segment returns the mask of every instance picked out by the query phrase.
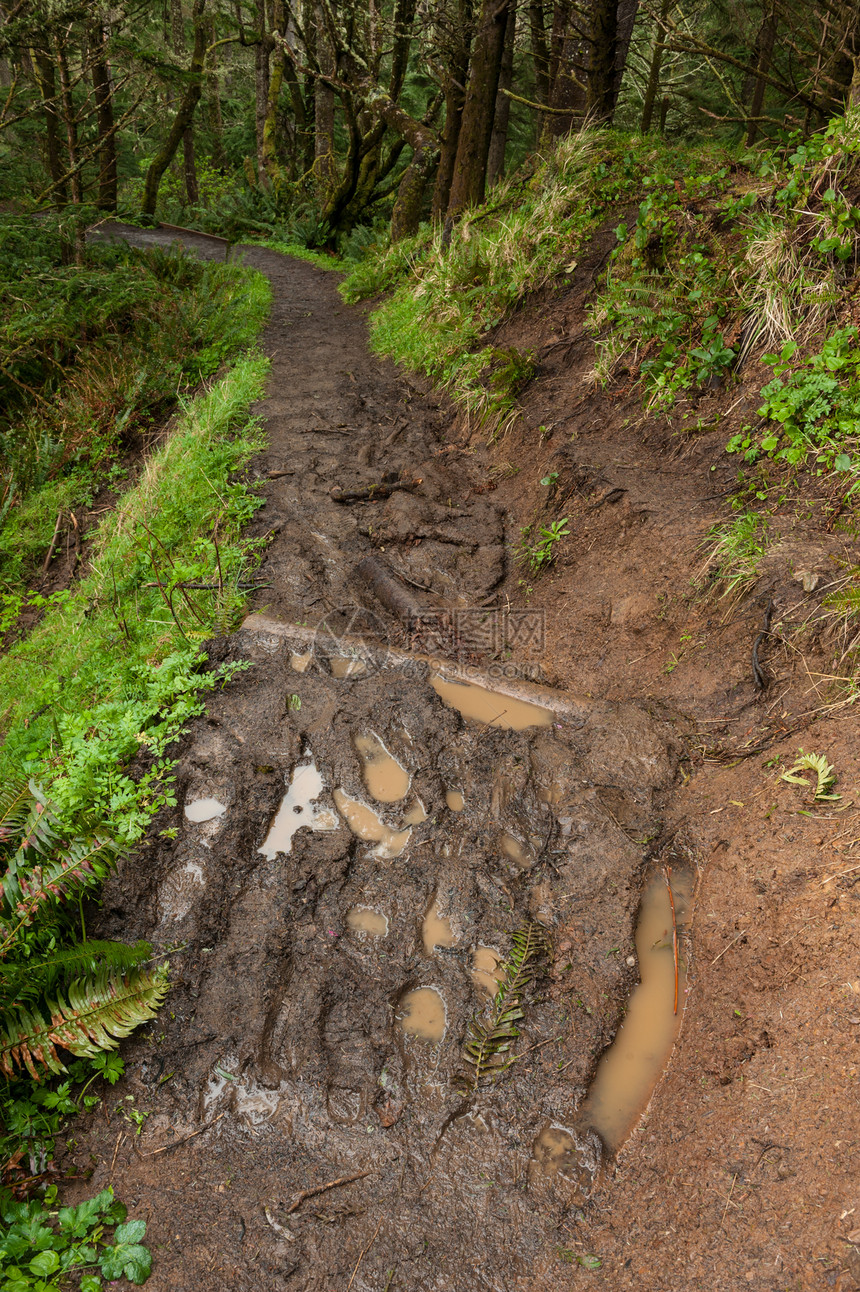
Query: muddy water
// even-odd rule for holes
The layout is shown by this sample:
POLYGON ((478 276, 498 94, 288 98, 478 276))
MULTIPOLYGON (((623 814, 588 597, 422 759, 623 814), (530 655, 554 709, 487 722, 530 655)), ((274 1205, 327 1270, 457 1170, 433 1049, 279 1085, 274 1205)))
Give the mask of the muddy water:
POLYGON ((389 927, 388 919, 386 915, 372 908, 357 906, 350 909, 347 915, 347 923, 353 930, 379 938, 387 936, 389 927))
POLYGON ((549 726, 552 720, 552 711, 537 705, 497 693, 475 684, 455 681, 437 673, 430 676, 431 685, 444 702, 461 713, 463 717, 484 725, 518 731, 537 726, 549 726))
POLYGON ((473 955, 471 976, 476 987, 489 998, 494 997, 504 976, 504 972, 500 968, 501 957, 498 952, 489 947, 480 946, 475 949, 473 955))
POLYGON ((292 774, 287 793, 284 797, 264 842, 257 851, 271 861, 280 853, 290 854, 293 838, 300 829, 307 828, 316 831, 329 831, 337 829, 338 823, 336 815, 330 810, 317 806, 314 801, 323 793, 324 783, 321 774, 312 759, 297 765, 292 774))
POLYGON ((363 674, 366 669, 365 661, 354 657, 339 656, 331 659, 330 666, 332 674, 336 679, 345 679, 363 674))
POLYGON ((366 787, 373 798, 382 803, 393 803, 402 800, 408 793, 411 781, 410 774, 389 752, 379 738, 371 733, 355 736, 354 743, 363 763, 363 774, 366 787))
POLYGON ((500 846, 503 854, 525 870, 533 864, 533 858, 526 847, 512 835, 504 834, 501 839, 500 846))
POLYGON ((338 810, 349 828, 355 836, 363 841, 377 844, 374 855, 383 859, 394 859, 402 854, 411 836, 411 829, 397 830, 386 825, 375 811, 367 805, 348 797, 342 789, 334 789, 333 797, 338 810))
POLYGON ((404 815, 403 820, 404 825, 413 826, 421 824, 428 818, 428 814, 424 805, 421 801, 416 799, 414 803, 410 805, 404 815))
POLYGON ((422 926, 422 937, 425 953, 431 955, 436 947, 451 947, 454 942, 454 936, 449 919, 440 915, 438 900, 434 899, 424 918, 422 926))
POLYGON ((450 789, 446 791, 446 804, 449 810, 456 813, 462 812, 465 807, 465 802, 463 794, 459 791, 450 789))
POLYGON ((208 797, 186 803, 184 810, 186 819, 193 823, 204 823, 224 815, 226 807, 213 797, 208 797))
POLYGON ((422 987, 407 993, 402 1000, 397 1018, 399 1027, 406 1034, 431 1043, 441 1042, 445 1035, 447 1020, 445 1005, 441 995, 436 988, 422 987))
MULTIPOLYGON (((626 1015, 614 1041, 600 1063, 582 1113, 612 1151, 617 1149, 635 1125, 665 1068, 679 1030, 685 998, 686 964, 679 946, 678 1007, 674 1013, 675 983, 672 918, 668 889, 663 875, 656 875, 643 894, 636 933, 636 946, 641 981, 631 996, 626 1015)), ((677 925, 680 933, 688 920, 693 884, 690 873, 674 872, 671 879, 677 925)))

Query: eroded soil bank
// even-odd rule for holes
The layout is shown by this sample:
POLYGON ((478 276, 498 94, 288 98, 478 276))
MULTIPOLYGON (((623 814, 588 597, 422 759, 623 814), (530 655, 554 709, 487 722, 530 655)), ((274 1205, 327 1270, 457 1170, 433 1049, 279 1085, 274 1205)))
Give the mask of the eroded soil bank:
MULTIPOLYGON (((72 1161, 95 1169, 86 1189, 110 1183, 147 1220, 156 1255, 153 1289, 559 1289, 599 1280, 605 1288, 853 1288, 860 1279, 848 1234, 857 1229, 857 903, 851 868, 855 810, 814 812, 765 762, 804 743, 827 750, 851 801, 860 749, 839 710, 809 729, 808 679, 786 646, 770 652, 771 687, 761 699, 749 679, 749 650, 768 597, 783 628, 812 609, 783 552, 748 605, 725 608, 687 595, 707 526, 721 514, 723 432, 681 442, 640 416, 633 398, 614 402, 585 383, 588 354, 557 342, 577 333, 590 280, 587 260, 564 290, 524 312, 500 342, 546 349, 546 364, 524 398, 524 422, 490 454, 441 399, 368 353, 363 315, 341 305, 331 276, 263 249, 247 249, 248 260, 272 278, 276 304, 263 344, 273 363, 264 417, 271 446, 254 466, 267 502, 254 524, 269 541, 258 616, 210 653, 251 664, 191 728, 181 747, 177 809, 161 816, 143 853, 125 863, 106 891, 103 932, 175 946, 173 992, 155 1028, 127 1046, 128 1075, 91 1119, 79 1121, 72 1161), (584 1109, 588 1083, 638 977, 633 931, 642 888, 658 867, 687 863, 699 871, 683 1032, 645 1120, 614 1161, 603 1150, 584 1109), (553 950, 526 994, 516 1062, 500 1080, 471 1088, 462 1044, 488 993, 474 970, 510 953, 512 935, 532 923, 548 930, 553 950), (549 723, 512 730, 504 721, 518 678, 508 678, 498 717, 467 719, 438 694, 427 654, 520 676, 537 670, 560 694, 549 723), (527 591, 510 551, 525 523, 569 514, 573 531, 552 574, 527 591), (367 751, 382 746, 403 770, 396 797, 373 796, 367 751), (269 838, 286 794, 300 828, 269 838), (745 743, 769 748, 739 762, 718 753, 745 743), (147 1114, 138 1136, 129 1108, 147 1114), (550 496, 539 479, 558 471, 550 496)), ((805 532, 805 569, 850 539, 805 532)), ((821 671, 829 645, 806 646, 806 670, 821 671)))

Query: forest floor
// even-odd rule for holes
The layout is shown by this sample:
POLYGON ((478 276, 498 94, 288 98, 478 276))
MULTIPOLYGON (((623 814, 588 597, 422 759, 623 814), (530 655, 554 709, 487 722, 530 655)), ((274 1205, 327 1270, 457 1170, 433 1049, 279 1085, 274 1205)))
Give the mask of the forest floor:
MULTIPOLYGON (((273 282, 274 305, 261 345, 273 364, 261 416, 270 442, 251 470, 266 501, 250 530, 269 539, 253 616, 209 655, 252 664, 191 725, 178 755, 176 808, 160 814, 141 853, 107 884, 99 933, 174 946, 171 995, 153 1029, 126 1044, 127 1076, 75 1130, 69 1157, 87 1194, 109 1183, 147 1224, 154 1255, 153 1292, 207 1288, 539 1292, 593 1285, 614 1289, 860 1289, 859 971, 860 740, 852 708, 826 686, 839 630, 820 600, 841 561, 859 562, 856 539, 805 510, 764 556, 758 582, 744 599, 705 597, 699 582, 707 530, 723 518, 736 471, 722 450, 747 397, 743 387, 711 392, 695 411, 699 427, 643 416, 638 392, 612 397, 590 382, 591 344, 582 334, 585 301, 603 252, 598 242, 563 289, 535 298, 497 333, 496 344, 536 350, 540 364, 513 430, 491 447, 427 384, 370 354, 364 312, 342 305, 333 275, 259 247, 242 253, 273 282), (584 1100, 599 1057, 615 1034, 637 974, 633 939, 642 886, 666 863, 698 876, 682 946, 687 969, 683 1024, 668 1067, 636 1129, 614 1156, 600 1145, 584 1100), (463 1037, 483 998, 471 971, 478 947, 508 955, 511 934, 533 920, 550 930, 552 951, 525 1000, 517 1060, 501 1079, 464 1093, 463 1037), (437 693, 428 654, 498 677, 500 707, 513 722, 517 690, 551 706, 551 722, 511 730, 503 720, 467 721, 437 693), (354 741, 373 732, 410 776, 361 841, 331 808, 332 793, 366 806, 368 778, 354 741), (835 764, 841 800, 814 806, 802 787, 779 779, 803 746, 835 764), (565 517, 570 529, 549 569, 533 577, 512 557, 524 527, 565 517), (299 829, 286 856, 263 845, 288 785, 299 829), (419 989, 442 1037, 432 1044, 408 1033, 408 994, 419 989), (770 631, 758 648, 768 685, 756 690, 750 656, 770 605, 770 631), (195 824, 182 805, 211 798, 226 810, 195 824), (313 763, 321 777, 303 797, 294 771, 313 763), (390 495, 346 501, 388 476, 390 495), (419 632, 404 627, 404 610, 423 611, 419 632), (543 693, 519 680, 537 673, 543 693)), ((223 255, 212 241, 188 239, 191 250, 223 255)))

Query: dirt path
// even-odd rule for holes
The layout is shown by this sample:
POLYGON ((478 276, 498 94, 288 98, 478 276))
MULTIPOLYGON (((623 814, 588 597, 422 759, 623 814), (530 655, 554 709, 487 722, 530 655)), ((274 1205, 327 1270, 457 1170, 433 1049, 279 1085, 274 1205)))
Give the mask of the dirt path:
MULTIPOLYGON (((727 621, 687 593, 702 539, 729 481, 719 455, 725 431, 678 440, 642 420, 633 395, 619 402, 585 386, 589 356, 556 343, 579 329, 590 270, 586 257, 567 292, 526 309, 499 340, 542 353, 542 373, 523 398, 524 424, 490 454, 464 431, 445 402, 368 352, 363 314, 342 306, 332 276, 260 248, 245 255, 273 281, 275 304, 262 344, 273 361, 267 397, 257 411, 266 421, 270 449, 252 466, 267 500, 251 530, 269 539, 256 617, 215 652, 252 664, 188 732, 177 771, 178 809, 158 820, 148 848, 107 886, 103 933, 175 945, 172 994, 155 1031, 127 1046, 128 1076, 79 1129, 75 1162, 97 1161, 88 1190, 109 1183, 147 1219, 156 1255, 153 1290, 205 1288, 543 1292, 597 1282, 610 1289, 854 1287, 845 1235, 856 1228, 856 888, 824 884, 816 850, 838 871, 850 818, 823 820, 761 764, 798 746, 785 732, 807 704, 785 647, 767 654, 775 687, 764 703, 751 688, 748 653, 767 596, 787 623, 795 590, 785 553, 754 597, 727 621), (645 1121, 614 1163, 593 1131, 584 1095, 638 975, 633 926, 646 877, 665 862, 700 870, 684 1032, 645 1121), (487 1020, 488 979, 473 970, 510 954, 514 932, 545 928, 553 946, 524 995, 516 1062, 502 1078, 470 1090, 462 1046, 475 1013, 487 1020), (495 671, 502 691, 475 722, 442 701, 426 653, 495 671), (572 533, 551 576, 528 583, 510 555, 523 524, 568 514, 572 533), (555 712, 519 714, 511 694, 537 664, 559 691, 555 712), (709 761, 702 748, 763 737, 773 742, 766 754, 733 767, 709 761), (129 1108, 146 1114, 138 1136, 129 1108), (371 489, 371 500, 336 500, 371 489)), ((809 737, 838 755, 843 786, 857 783, 860 751, 836 719, 809 737)), ((807 545, 806 557, 824 564, 842 539, 829 535, 807 545)))

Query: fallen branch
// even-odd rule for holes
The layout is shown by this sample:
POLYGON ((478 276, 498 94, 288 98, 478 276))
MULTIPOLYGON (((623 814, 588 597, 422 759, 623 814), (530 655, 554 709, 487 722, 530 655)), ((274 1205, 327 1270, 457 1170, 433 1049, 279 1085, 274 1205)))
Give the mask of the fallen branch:
POLYGON ((145 1153, 137 1152, 137 1156, 141 1158, 148 1158, 170 1150, 193 1139, 212 1127, 226 1115, 223 1111, 211 1122, 207 1123, 197 1130, 181 1138, 150 1152, 145 1153))
POLYGON ((361 501, 373 501, 380 498, 387 498, 397 491, 411 492, 423 483, 423 478, 414 478, 410 479, 400 479, 392 481, 385 481, 362 488, 347 491, 340 486, 333 486, 330 491, 330 496, 333 501, 344 504, 361 501))
POLYGON ((664 872, 669 898, 672 917, 673 939, 674 977, 674 1005, 673 1012, 677 1016, 678 1008, 679 980, 679 965, 678 942, 677 926, 674 899, 671 887, 669 867, 665 867, 664 872))
POLYGON ((287 1210, 286 1215, 289 1215, 296 1211, 303 1201, 310 1197, 368 1176, 375 1173, 371 1171, 364 1171, 353 1175, 340 1177, 324 1184, 301 1191, 287 1210))

